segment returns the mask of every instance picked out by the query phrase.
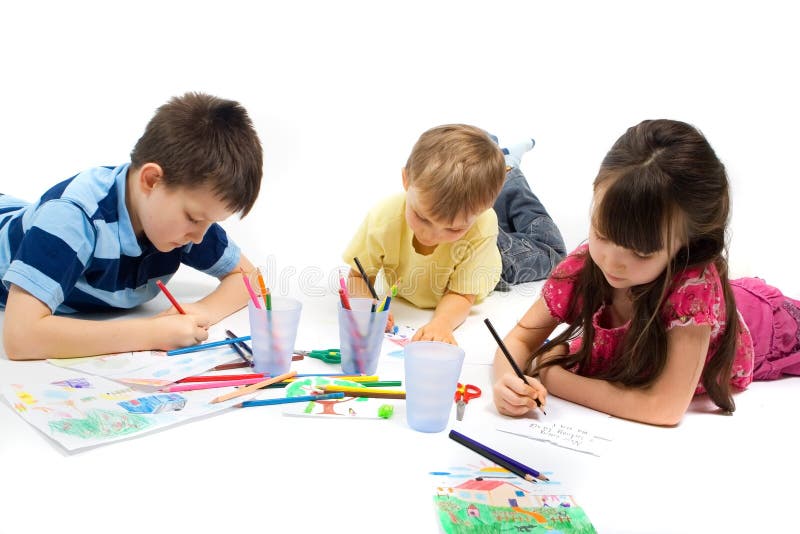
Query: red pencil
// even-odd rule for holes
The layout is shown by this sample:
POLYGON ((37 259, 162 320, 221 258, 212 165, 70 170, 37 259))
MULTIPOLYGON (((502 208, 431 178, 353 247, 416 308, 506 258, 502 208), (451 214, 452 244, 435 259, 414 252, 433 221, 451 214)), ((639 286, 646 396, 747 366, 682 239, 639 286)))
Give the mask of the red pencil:
POLYGON ((177 381, 177 383, 198 382, 209 382, 233 380, 241 380, 255 378, 265 378, 264 373, 251 373, 247 374, 232 374, 210 375, 204 375, 187 377, 177 381))
POLYGON ((170 301, 177 311, 181 314, 185 314, 184 310, 162 282, 157 279, 156 284, 170 301))

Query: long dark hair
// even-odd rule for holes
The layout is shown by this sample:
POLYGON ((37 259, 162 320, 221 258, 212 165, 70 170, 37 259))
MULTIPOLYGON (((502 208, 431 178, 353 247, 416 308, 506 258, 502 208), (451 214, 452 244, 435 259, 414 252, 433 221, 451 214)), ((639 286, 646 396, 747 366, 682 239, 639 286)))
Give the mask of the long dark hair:
MULTIPOLYGON (((728 413, 736 409, 731 394, 730 378, 739 326, 734 297, 728 281, 725 234, 729 213, 729 186, 725 168, 703 135, 691 125, 674 120, 648 120, 630 128, 614 144, 604 159, 593 187, 604 187, 603 195, 593 212, 593 224, 598 231, 617 245, 646 254, 665 248, 669 251, 675 239, 682 238, 686 245, 679 249, 662 273, 653 282, 630 288, 633 305, 631 324, 620 352, 608 370, 593 376, 629 386, 644 387, 651 384, 664 369, 667 357, 666 326, 659 316, 675 275, 688 268, 715 265, 721 279, 726 309, 726 327, 716 351, 703 370, 701 381, 713 402, 728 413)), ((582 347, 575 353, 552 359, 544 365, 558 365, 584 373, 589 365, 595 334, 592 317, 603 304, 611 302, 612 289, 587 251, 583 268, 572 276, 575 285, 567 308, 568 328, 550 342, 558 345, 582 335, 582 347)), ((533 354, 537 356, 547 351, 546 344, 533 354)), ((537 373, 543 366, 536 366, 531 372, 537 373)))

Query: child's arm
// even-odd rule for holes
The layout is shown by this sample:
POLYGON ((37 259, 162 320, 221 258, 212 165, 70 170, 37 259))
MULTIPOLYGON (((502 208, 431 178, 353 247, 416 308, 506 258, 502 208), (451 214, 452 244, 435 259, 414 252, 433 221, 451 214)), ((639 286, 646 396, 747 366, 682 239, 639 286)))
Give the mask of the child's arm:
POLYGON ((467 318, 477 295, 463 294, 447 291, 437 305, 433 317, 429 323, 418 329, 412 339, 414 341, 440 341, 457 345, 452 332, 467 318))
POLYGON ((208 339, 207 323, 195 315, 163 315, 150 318, 127 319, 110 321, 86 320, 52 315, 50 308, 26 291, 13 284, 10 289, 5 312, 3 335, 4 347, 10 360, 24 360, 75 357, 148 349, 161 349, 166 350, 195 344, 208 339))
POLYGON ((674 425, 679 423, 691 401, 701 375, 710 340, 710 326, 703 325, 673 327, 667 334, 668 352, 665 368, 653 384, 646 388, 628 387, 602 380, 580 376, 557 366, 548 367, 541 372, 542 381, 551 393, 563 398, 612 415, 640 422, 658 425, 674 425))
MULTIPOLYGON (((249 299, 249 295, 243 282, 241 272, 243 270, 248 275, 256 269, 249 260, 242 253, 239 263, 236 268, 220 279, 220 284, 204 298, 194 303, 181 305, 187 313, 197 315, 204 318, 208 323, 212 325, 246 306, 249 299)), ((168 313, 178 313, 172 307, 168 313)), ((258 292, 258 285, 253 288, 258 292)))
MULTIPOLYGON (((512 416, 522 416, 537 407, 536 398, 545 406, 547 391, 536 378, 526 376, 527 384, 517 376, 504 354, 498 349, 495 354, 493 369, 495 382, 493 387, 494 401, 499 413, 512 416)), ((533 352, 542 345, 558 324, 558 320, 551 315, 544 301, 540 297, 531 307, 504 339, 504 343, 520 369, 524 371, 528 368, 533 352)))

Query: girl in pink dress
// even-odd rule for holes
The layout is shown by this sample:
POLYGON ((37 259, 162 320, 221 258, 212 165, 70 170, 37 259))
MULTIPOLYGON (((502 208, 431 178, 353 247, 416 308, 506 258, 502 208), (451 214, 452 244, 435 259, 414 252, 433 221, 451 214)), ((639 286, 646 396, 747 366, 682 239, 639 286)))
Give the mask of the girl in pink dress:
POLYGON ((724 235, 729 213, 729 187, 725 168, 703 135, 688 123, 654 119, 629 128, 607 153, 595 182, 589 239, 556 267, 543 287, 542 294, 504 340, 519 367, 527 370, 527 384, 517 377, 504 355, 498 351, 495 360, 494 400, 499 413, 521 417, 540 402, 544 405, 547 393, 623 418, 659 425, 677 425, 695 394, 705 392, 725 414, 735 410, 731 391, 744 389, 754 379, 773 379, 786 374, 800 375, 800 302, 783 296, 780 291, 756 278, 728 280, 724 235), (567 327, 547 343, 547 338, 561 322, 567 327))

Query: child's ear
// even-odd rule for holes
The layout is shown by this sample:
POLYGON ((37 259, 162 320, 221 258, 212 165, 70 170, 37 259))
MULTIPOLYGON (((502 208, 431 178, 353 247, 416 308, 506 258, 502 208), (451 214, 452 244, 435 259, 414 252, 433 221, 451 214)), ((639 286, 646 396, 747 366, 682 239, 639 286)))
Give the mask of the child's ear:
POLYGON ((143 191, 149 193, 156 187, 156 185, 162 181, 164 175, 163 170, 158 164, 150 162, 151 163, 146 163, 139 169, 139 179, 140 185, 143 191))
POLYGON ((406 168, 404 166, 402 169, 402 175, 403 189, 407 191, 409 186, 409 182, 406 168))

